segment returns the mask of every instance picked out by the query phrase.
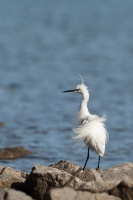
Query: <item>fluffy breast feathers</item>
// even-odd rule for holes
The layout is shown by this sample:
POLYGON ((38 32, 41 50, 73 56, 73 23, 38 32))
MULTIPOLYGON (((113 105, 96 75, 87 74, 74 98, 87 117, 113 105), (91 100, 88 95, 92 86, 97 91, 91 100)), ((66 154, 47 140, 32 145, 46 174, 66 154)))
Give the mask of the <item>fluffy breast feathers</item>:
POLYGON ((101 156, 103 156, 105 151, 105 145, 108 141, 109 136, 108 135, 107 130, 106 130, 104 122, 106 121, 106 118, 104 117, 99 118, 97 115, 91 115, 84 119, 83 124, 78 127, 74 129, 73 130, 74 134, 75 132, 74 139, 78 141, 78 143, 83 142, 91 149, 95 151, 101 156))

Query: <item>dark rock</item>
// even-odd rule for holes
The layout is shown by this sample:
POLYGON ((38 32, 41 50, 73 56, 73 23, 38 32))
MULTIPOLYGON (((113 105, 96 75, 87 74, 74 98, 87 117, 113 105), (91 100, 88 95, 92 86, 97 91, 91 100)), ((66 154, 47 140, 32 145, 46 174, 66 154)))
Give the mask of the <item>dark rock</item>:
POLYGON ((1 190, 0 188, 0 200, 33 200, 31 197, 20 191, 17 191, 13 189, 3 189, 1 190))
POLYGON ((5 126, 5 123, 4 122, 0 122, 0 127, 5 126))
POLYGON ((48 167, 37 165, 35 165, 32 170, 25 183, 25 185, 28 190, 27 192, 34 198, 38 200, 42 200, 47 192, 52 188, 58 188, 66 186, 73 187, 71 188, 77 189, 82 183, 83 185, 83 181, 76 177, 62 170, 56 169, 57 168, 48 167))
POLYGON ((2 149, 0 149, 0 159, 3 159, 1 160, 6 159, 13 159, 25 157, 26 155, 32 153, 28 150, 27 150, 20 146, 21 147, 7 148, 9 147, 2 149))

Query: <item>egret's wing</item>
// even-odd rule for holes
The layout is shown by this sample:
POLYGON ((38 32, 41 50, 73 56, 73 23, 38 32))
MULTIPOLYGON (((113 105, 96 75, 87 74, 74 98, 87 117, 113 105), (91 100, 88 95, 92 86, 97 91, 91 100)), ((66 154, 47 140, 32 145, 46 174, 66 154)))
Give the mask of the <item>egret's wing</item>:
POLYGON ((102 156, 104 153, 105 149, 105 145, 106 141, 108 138, 108 134, 107 132, 104 123, 102 122, 106 120, 103 118, 96 118, 96 119, 82 125, 74 129, 73 130, 74 134, 74 139, 78 141, 78 143, 84 142, 87 146, 93 150, 95 150, 98 154, 102 156))

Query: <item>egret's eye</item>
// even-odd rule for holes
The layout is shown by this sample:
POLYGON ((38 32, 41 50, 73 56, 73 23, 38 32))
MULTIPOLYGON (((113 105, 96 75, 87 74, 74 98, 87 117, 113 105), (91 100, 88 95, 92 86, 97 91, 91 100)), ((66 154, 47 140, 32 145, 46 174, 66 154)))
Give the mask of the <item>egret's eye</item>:
POLYGON ((75 89, 76 93, 77 92, 81 89, 75 89))

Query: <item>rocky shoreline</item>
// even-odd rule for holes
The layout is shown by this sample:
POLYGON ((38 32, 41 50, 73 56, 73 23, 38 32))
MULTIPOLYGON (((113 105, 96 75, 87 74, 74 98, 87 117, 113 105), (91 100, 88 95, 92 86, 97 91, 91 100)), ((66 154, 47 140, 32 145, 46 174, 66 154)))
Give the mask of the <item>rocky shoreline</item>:
POLYGON ((32 168, 31 173, 21 172, 17 171, 10 167, 6 167, 0 166, 0 200, 30 200, 34 199, 39 200, 101 200, 133 200, 133 163, 127 163, 119 165, 114 166, 108 169, 96 171, 95 169, 89 169, 84 172, 81 167, 69 161, 62 160, 57 163, 51 165, 47 167, 39 165, 34 165, 32 168))

